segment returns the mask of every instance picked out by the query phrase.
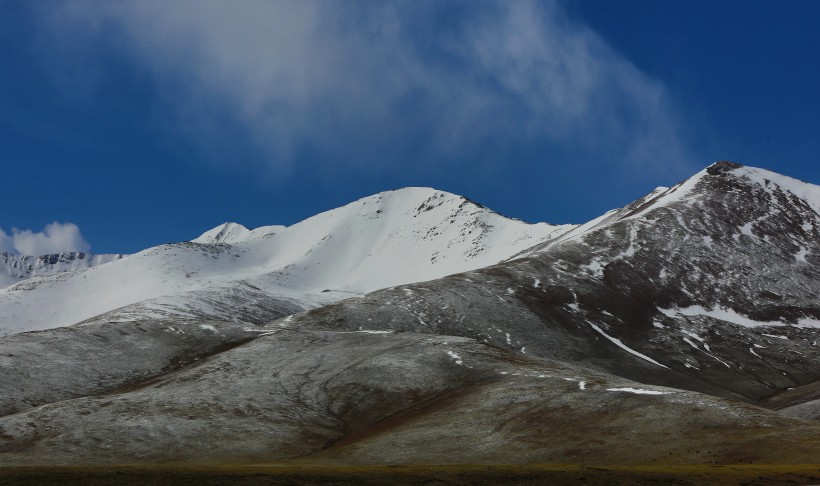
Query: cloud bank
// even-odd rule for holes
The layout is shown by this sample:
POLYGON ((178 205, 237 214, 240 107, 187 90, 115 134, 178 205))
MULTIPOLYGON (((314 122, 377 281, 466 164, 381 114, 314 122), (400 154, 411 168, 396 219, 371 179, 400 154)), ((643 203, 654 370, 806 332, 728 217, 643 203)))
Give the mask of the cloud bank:
POLYGON ((118 2, 71 0, 45 12, 53 29, 88 42, 118 45, 151 72, 186 133, 205 144, 218 140, 227 120, 241 128, 276 170, 292 167, 304 154, 365 167, 389 165, 391 160, 410 158, 444 160, 469 158, 487 147, 501 148, 543 144, 561 145, 607 161, 617 160, 627 168, 667 168, 687 163, 680 127, 663 86, 610 47, 591 28, 569 19, 559 3, 552 1, 507 0, 489 1, 437 1, 246 0, 239 2, 208 0, 126 0, 118 2))
POLYGON ((0 227, 0 251, 12 252, 24 255, 35 255, 35 256, 73 251, 87 252, 91 247, 81 234, 77 224, 53 222, 49 224, 40 232, 34 232, 30 230, 21 230, 13 227, 9 235, 0 227))

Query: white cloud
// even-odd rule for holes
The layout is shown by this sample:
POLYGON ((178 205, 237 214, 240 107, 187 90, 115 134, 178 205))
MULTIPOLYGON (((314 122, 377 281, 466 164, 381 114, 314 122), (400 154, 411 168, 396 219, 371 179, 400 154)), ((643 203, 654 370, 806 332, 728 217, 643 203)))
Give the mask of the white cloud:
POLYGON ((70 223, 53 222, 49 224, 40 232, 34 232, 30 230, 21 230, 13 227, 9 235, 0 227, 0 250, 25 255, 41 255, 75 251, 87 252, 91 247, 83 237, 77 225, 70 223))
POLYGON ((411 152, 421 156, 468 157, 482 142, 498 146, 545 142, 575 147, 639 168, 681 166, 687 158, 679 126, 663 86, 636 68, 585 25, 569 20, 559 3, 550 1, 510 0, 461 2, 433 0, 393 1, 246 0, 239 2, 208 0, 139 0, 113 2, 72 0, 48 11, 55 30, 104 42, 107 35, 122 42, 138 61, 149 68, 179 115, 178 124, 203 141, 218 139, 223 114, 227 114, 267 153, 274 168, 288 168, 305 149, 339 160, 361 160, 369 165, 411 152))

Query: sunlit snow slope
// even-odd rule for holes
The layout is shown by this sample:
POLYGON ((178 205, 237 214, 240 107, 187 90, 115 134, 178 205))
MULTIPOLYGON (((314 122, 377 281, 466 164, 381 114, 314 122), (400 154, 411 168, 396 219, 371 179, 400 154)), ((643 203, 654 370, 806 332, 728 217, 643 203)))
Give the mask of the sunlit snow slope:
MULTIPOLYGON (((0 335, 68 325, 137 303, 118 312, 133 319, 148 311, 147 317, 166 315, 237 320, 230 307, 217 305, 222 296, 231 296, 233 306, 252 309, 274 297, 283 299, 274 306, 308 308, 393 285, 428 280, 463 271, 491 265, 574 228, 541 223, 532 225, 505 217, 459 196, 427 188, 407 188, 374 195, 313 217, 289 227, 271 226, 252 231, 231 222, 209 231, 191 242, 163 245, 87 270, 25 280, 0 292, 0 335)), ((261 312, 258 319, 270 319, 271 312, 261 312)), ((117 312, 107 316, 118 319, 117 312)))

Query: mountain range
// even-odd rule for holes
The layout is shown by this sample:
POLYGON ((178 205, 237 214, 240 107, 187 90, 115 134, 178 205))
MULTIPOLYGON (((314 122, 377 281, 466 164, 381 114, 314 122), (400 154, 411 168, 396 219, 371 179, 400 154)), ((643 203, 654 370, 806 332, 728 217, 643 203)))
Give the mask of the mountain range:
MULTIPOLYGON (((582 225, 529 224, 504 217, 463 197, 427 188, 408 188, 374 195, 292 225, 251 229, 227 222, 188 242, 161 245, 129 256, 76 256, 83 264, 46 267, 50 271, 13 274, 19 281, 0 292, 0 462, 7 464, 44 465, 70 464, 247 463, 294 461, 306 464, 569 463, 595 464, 816 464, 820 448, 820 188, 782 175, 722 160, 670 188, 662 188, 582 225)), ((30 258, 6 256, 6 268, 30 258)))
POLYGON ((37 256, 20 255, 6 252, 0 252, 0 289, 11 286, 23 280, 34 277, 50 276, 59 273, 79 270, 88 268, 113 261, 124 256, 119 254, 101 255, 92 255, 80 252, 70 252, 37 256))

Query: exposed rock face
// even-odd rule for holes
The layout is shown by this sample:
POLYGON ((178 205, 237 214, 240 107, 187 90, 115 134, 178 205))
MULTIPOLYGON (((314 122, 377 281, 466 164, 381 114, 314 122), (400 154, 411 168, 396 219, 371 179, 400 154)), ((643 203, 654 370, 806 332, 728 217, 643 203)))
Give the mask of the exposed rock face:
MULTIPOLYGON (((195 305, 185 312, 148 302, 69 328, 22 334, 0 339, 4 417, 0 417, 0 461, 6 464, 299 461, 330 463, 539 463, 658 464, 693 463, 813 463, 820 457, 820 423, 816 422, 820 384, 820 188, 764 171, 720 161, 673 188, 659 190, 621 209, 549 239, 500 264, 431 281, 393 287, 276 320, 260 327, 234 322, 204 322, 195 305), (132 320, 163 309, 167 311, 136 326, 132 320)), ((252 288, 224 301, 208 293, 191 297, 210 305, 260 315, 292 312, 287 301, 261 301, 260 311, 252 311, 252 288)))

